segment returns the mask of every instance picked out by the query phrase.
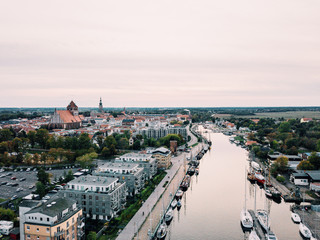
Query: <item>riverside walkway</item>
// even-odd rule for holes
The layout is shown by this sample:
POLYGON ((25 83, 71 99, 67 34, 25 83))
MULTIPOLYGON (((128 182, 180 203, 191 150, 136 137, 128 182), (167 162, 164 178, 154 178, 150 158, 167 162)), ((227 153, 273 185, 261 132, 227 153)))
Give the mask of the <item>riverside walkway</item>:
MULTIPOLYGON (((186 153, 179 154, 179 156, 172 158, 172 165, 170 169, 166 170, 167 174, 159 184, 130 221, 126 226, 121 232, 116 239, 119 240, 142 239, 148 239, 149 222, 152 218, 152 224, 151 228, 154 230, 160 219, 160 214, 163 214, 162 209, 163 209, 162 205, 168 206, 169 202, 171 201, 170 196, 170 191, 173 195, 177 189, 178 185, 182 179, 185 174, 183 164, 185 156, 187 157, 186 153), (164 188, 163 186, 166 182, 167 180, 168 182, 164 188)), ((193 155, 200 148, 196 147, 197 148, 192 149, 193 155)))

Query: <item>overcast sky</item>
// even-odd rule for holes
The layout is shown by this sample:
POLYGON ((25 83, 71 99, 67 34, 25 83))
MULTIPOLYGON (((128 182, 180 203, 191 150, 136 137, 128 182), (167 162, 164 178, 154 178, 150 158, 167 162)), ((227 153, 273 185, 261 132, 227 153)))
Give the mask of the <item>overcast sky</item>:
POLYGON ((0 2, 0 107, 57 107, 66 106, 72 98, 79 107, 97 107, 101 95, 105 107, 155 107, 170 106, 174 107, 187 106, 193 107, 258 106, 320 106, 320 0, 193 0, 150 0, 82 1, 78 0, 58 1, 9 0, 0 2))

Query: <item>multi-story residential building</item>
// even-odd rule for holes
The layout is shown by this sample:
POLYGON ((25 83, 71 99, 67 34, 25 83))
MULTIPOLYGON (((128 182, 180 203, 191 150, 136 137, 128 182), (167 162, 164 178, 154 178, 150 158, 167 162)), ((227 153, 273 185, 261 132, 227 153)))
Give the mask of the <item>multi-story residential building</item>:
POLYGON ((82 209, 77 206, 76 201, 66 198, 60 198, 56 196, 46 202, 31 200, 26 200, 22 201, 19 207, 20 227, 20 240, 59 240, 64 239, 66 240, 83 239, 84 235, 84 224, 82 214, 82 209))
POLYGON ((129 162, 138 163, 139 165, 140 168, 141 166, 144 170, 145 179, 147 180, 153 178, 157 171, 157 160, 151 155, 153 154, 136 153, 130 152, 132 153, 127 153, 123 155, 118 158, 116 158, 115 162, 125 162, 125 163, 129 162))
POLYGON ((162 147, 161 147, 152 151, 152 155, 157 159, 157 164, 158 168, 163 168, 168 169, 171 164, 171 151, 169 149, 162 147))
POLYGON ((82 209, 85 216, 94 219, 109 220, 115 216, 122 208, 126 202, 126 186, 125 182, 120 183, 118 178, 114 178, 97 176, 86 175, 77 178, 67 183, 67 188, 59 192, 63 197, 72 199, 76 200, 79 205, 82 209))
POLYGON ((148 138, 153 138, 158 139, 166 136, 169 134, 179 134, 185 139, 187 139, 187 129, 184 127, 146 127, 138 130, 137 133, 138 134, 145 136, 148 138))
POLYGON ((131 196, 140 193, 141 190, 144 186, 144 170, 141 166, 140 168, 138 163, 123 163, 125 162, 120 163, 116 163, 108 162, 99 167, 93 174, 97 176, 109 177, 118 178, 121 183, 125 181, 127 189, 127 194, 131 196))

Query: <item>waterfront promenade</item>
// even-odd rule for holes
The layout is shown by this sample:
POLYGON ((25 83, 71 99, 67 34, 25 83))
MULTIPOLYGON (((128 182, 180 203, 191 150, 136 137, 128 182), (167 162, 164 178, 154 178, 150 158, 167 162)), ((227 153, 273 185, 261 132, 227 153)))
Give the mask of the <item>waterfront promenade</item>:
MULTIPOLYGON (((159 184, 154 191, 144 203, 134 216, 126 226, 121 232, 116 239, 119 240, 142 239, 148 239, 148 231, 150 227, 150 223, 152 224, 152 231, 154 231, 160 219, 160 214, 163 214, 163 204, 166 209, 172 197, 169 193, 173 194, 177 189, 180 182, 185 174, 183 165, 184 159, 189 153, 183 153, 178 156, 172 158, 172 165, 170 169, 166 170, 167 174, 159 184), (167 180, 168 182, 165 187, 163 187, 167 180)), ((199 144, 201 147, 196 147, 192 149, 192 154, 195 155, 196 153, 203 145, 199 144)))

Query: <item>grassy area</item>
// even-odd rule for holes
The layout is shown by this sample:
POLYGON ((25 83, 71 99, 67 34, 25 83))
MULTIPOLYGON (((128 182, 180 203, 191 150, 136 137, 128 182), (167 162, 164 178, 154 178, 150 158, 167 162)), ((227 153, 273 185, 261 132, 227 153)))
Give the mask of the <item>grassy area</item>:
POLYGON ((8 199, 4 199, 0 198, 0 203, 6 201, 8 199))
MULTIPOLYGON (((257 113, 254 115, 250 115, 236 116, 234 117, 241 118, 276 118, 274 119, 282 118, 282 117, 286 119, 305 118, 311 118, 320 119, 320 112, 318 111, 289 111, 285 112, 273 112, 257 113)), ((225 118, 229 118, 233 116, 229 114, 228 114, 218 114, 214 117, 225 118)))
POLYGON ((120 229, 123 229, 140 208, 142 204, 142 202, 147 200, 148 198, 152 193, 156 187, 162 180, 166 175, 166 171, 160 171, 154 178, 147 182, 146 183, 145 187, 140 194, 135 196, 134 198, 127 202, 127 208, 121 211, 120 215, 116 218, 112 219, 109 223, 107 228, 103 235, 98 239, 100 240, 105 240, 110 239, 112 240, 116 238, 120 229))

